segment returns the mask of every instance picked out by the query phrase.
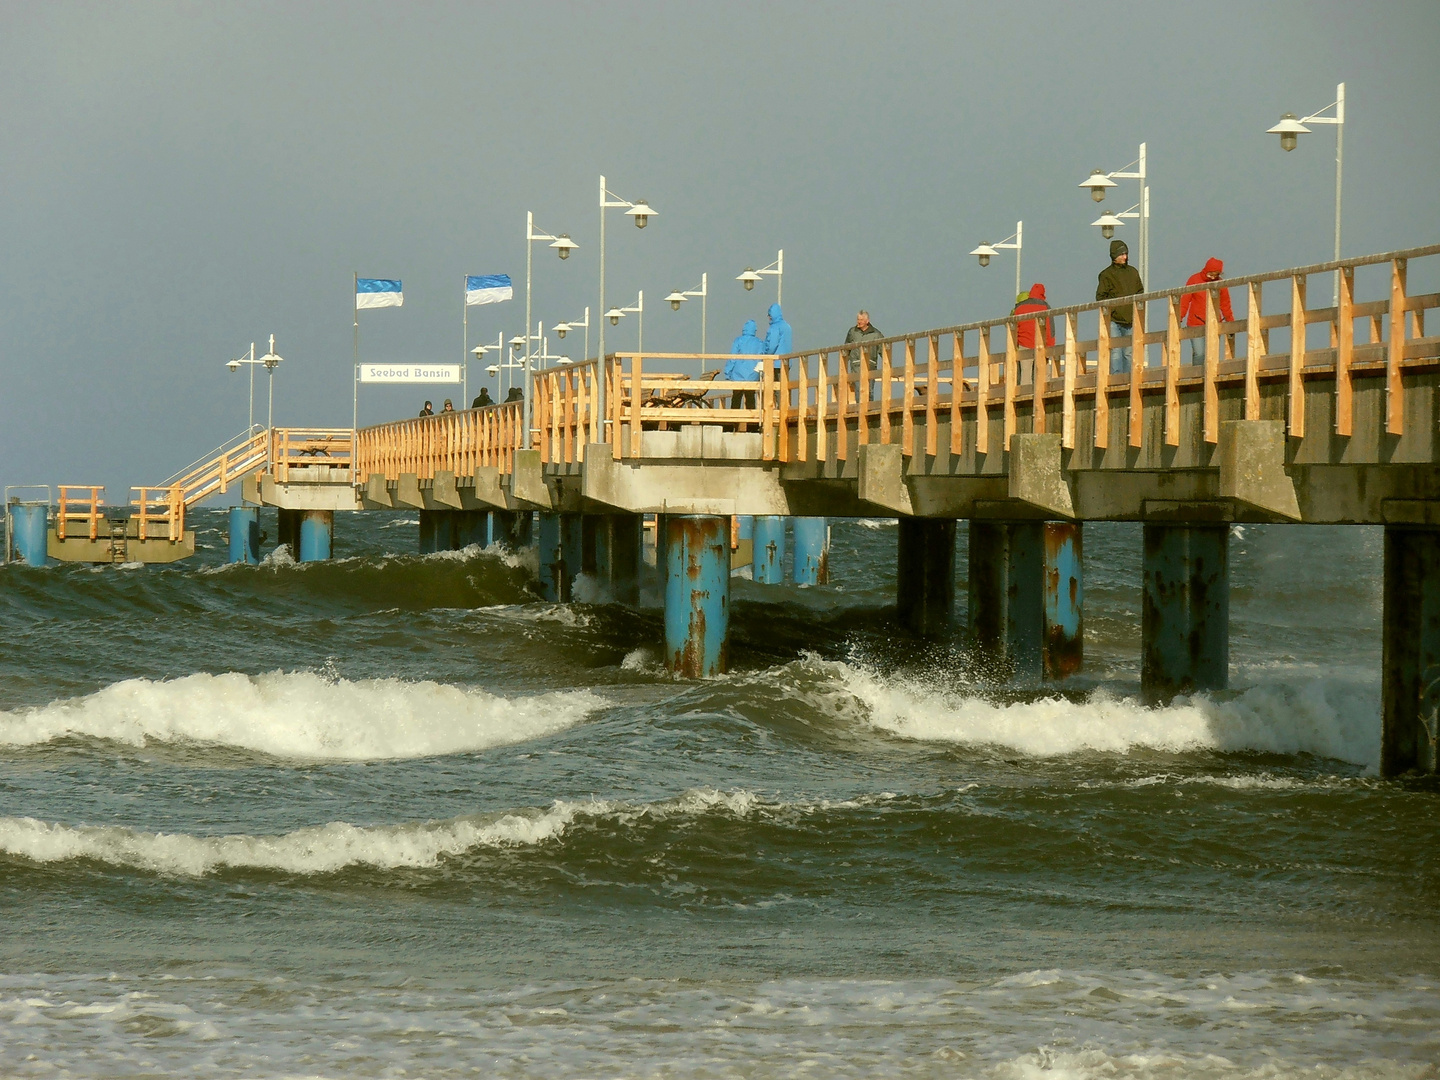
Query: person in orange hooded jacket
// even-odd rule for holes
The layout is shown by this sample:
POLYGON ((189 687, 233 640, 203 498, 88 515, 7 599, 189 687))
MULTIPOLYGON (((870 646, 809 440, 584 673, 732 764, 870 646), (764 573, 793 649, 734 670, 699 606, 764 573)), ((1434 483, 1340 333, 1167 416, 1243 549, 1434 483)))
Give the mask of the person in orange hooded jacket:
MULTIPOLYGON (((1180 319, 1185 327, 1200 327, 1206 324, 1206 294, 1203 290, 1184 294, 1181 301, 1180 319)), ((1191 276, 1186 282, 1187 286, 1201 285, 1218 280, 1222 276, 1224 265, 1222 260, 1212 257, 1207 260, 1203 270, 1191 276)), ((1233 316, 1229 288, 1218 289, 1217 312, 1222 322, 1233 322, 1233 316)), ((1191 364, 1199 364, 1205 361, 1206 341, 1204 335, 1189 340, 1191 364)), ((1234 334, 1230 335, 1232 354, 1234 349, 1234 334)))
MULTIPOLYGON (((1027 296, 1013 307, 1012 315, 1022 315, 1038 312, 1047 312, 1051 309, 1046 299, 1045 286, 1041 283, 1034 283, 1030 288, 1027 296)), ((1034 349, 1036 342, 1036 326, 1040 319, 1032 319, 1021 322, 1017 325, 1016 337, 1017 347, 1023 349, 1034 349)), ((1045 330, 1045 347, 1054 347, 1053 318, 1047 316, 1044 320, 1045 330)), ((1036 358, 1037 362, 1044 358, 1043 349, 1036 358)))

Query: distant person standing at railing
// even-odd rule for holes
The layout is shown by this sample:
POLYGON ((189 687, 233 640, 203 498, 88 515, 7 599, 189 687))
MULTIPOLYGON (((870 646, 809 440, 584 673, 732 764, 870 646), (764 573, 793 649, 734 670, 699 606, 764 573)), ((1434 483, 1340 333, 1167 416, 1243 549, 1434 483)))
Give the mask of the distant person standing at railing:
POLYGON ((476 409, 490 406, 495 404, 489 393, 488 388, 482 387, 480 393, 472 402, 471 408, 476 409))
MULTIPOLYGON (((1095 300, 1100 301, 1139 294, 1145 290, 1139 272, 1128 264, 1128 248, 1124 241, 1116 239, 1110 245, 1111 264, 1099 273, 1095 300)), ((1133 333, 1133 304, 1117 305, 1109 309, 1112 336, 1129 338, 1133 333)), ((1127 346, 1122 348, 1111 348, 1111 374, 1130 373, 1132 364, 1132 348, 1127 346)))
MULTIPOLYGON (((1205 290, 1185 294, 1182 298, 1180 316, 1183 325, 1187 327, 1200 327, 1206 324, 1206 307, 1205 290)), ((1203 270, 1191 276, 1186 282, 1187 286, 1200 285, 1218 280, 1223 274, 1223 261, 1212 256, 1206 263, 1203 270)), ((1229 289, 1223 287, 1219 292, 1217 305, 1220 322, 1234 322, 1229 289)), ((1191 364, 1201 364, 1206 360, 1207 339, 1203 336, 1189 340, 1191 364)), ((1230 334, 1230 345, 1233 354, 1235 335, 1230 334)))
MULTIPOLYGON (((723 381, 738 382, 759 382, 762 378, 759 362, 745 357, 764 355, 767 351, 765 344, 756 334, 757 325, 754 320, 748 320, 743 324, 742 333, 733 340, 731 352, 734 357, 727 361, 721 376, 723 381)), ((733 390, 730 407, 734 409, 744 408, 755 409, 757 404, 757 395, 755 390, 733 390)))
MULTIPOLYGON (((784 319, 780 303, 775 303, 768 308, 769 324, 764 345, 764 352, 779 356, 789 355, 793 350, 793 336, 790 324, 784 319)), ((779 369, 778 361, 775 368, 778 375, 779 369)))
MULTIPOLYGON (((1028 319, 1019 323, 1016 332, 1017 348, 1036 350, 1032 368, 1032 378, 1041 378, 1047 356, 1046 348, 1054 346, 1053 318, 1047 315, 1044 320, 1044 344, 1036 349, 1036 325, 1040 319, 1028 319)), ((1011 314, 1018 315, 1047 312, 1051 309, 1046 299, 1045 285, 1036 282, 1030 287, 1023 300, 1018 301, 1011 314)))
POLYGON ((508 392, 505 403, 511 403, 524 400, 524 391, 519 387, 512 387, 508 392))
POLYGON ((421 417, 433 416, 434 413, 431 401, 427 400, 424 403, 422 408, 418 415, 421 417))
MULTIPOLYGON (((857 312, 856 324, 848 331, 845 340, 846 345, 882 339, 884 334, 870 322, 868 311, 862 309, 857 312)), ((862 346, 861 348, 849 350, 845 353, 845 362, 848 372, 856 377, 860 374, 862 355, 872 372, 879 368, 879 346, 862 346)), ((852 389, 852 401, 858 400, 858 393, 852 389)), ((870 397, 875 398, 873 390, 870 397)))
POLYGON ((445 399, 442 408, 442 413, 451 413, 455 411, 451 399, 445 399))

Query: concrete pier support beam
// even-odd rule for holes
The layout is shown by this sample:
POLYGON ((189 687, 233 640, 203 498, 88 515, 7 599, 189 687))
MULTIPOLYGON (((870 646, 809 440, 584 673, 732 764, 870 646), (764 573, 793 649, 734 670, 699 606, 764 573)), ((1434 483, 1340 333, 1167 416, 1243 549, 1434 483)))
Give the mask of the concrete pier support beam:
POLYGON ((668 515, 663 519, 665 535, 665 642, 667 670, 686 677, 701 678, 723 674, 728 668, 730 546, 729 517, 668 515))
POLYGON ((301 516, 298 524, 299 540, 299 562, 325 561, 331 558, 333 543, 333 526, 334 512, 329 510, 307 510, 298 512, 301 516))
POLYGON ((792 525, 794 548, 793 580, 797 584, 822 585, 829 583, 829 530, 828 519, 821 517, 795 517, 792 525))
POLYGON ((1384 581, 1381 775, 1389 777, 1412 771, 1433 775, 1440 771, 1440 655, 1440 529, 1386 527, 1384 546, 1384 581))
POLYGON ((1083 532, 1076 522, 971 522, 969 530, 969 627, 978 649, 1022 678, 1056 680, 1078 672, 1083 660, 1083 532))
POLYGON ((538 575, 542 597, 553 602, 562 602, 568 599, 568 590, 565 586, 565 579, 561 538, 561 514, 541 511, 539 515, 538 530, 538 575), (566 594, 562 596, 562 587, 566 594))
POLYGON ((1229 525, 1145 524, 1144 531, 1141 689, 1148 704, 1167 704, 1175 695, 1225 688, 1228 684, 1228 618, 1229 610, 1228 553, 1229 525))
POLYGON ((591 577, 595 583, 598 601, 618 603, 634 606, 638 603, 642 539, 642 517, 637 514, 612 514, 608 515, 586 515, 584 519, 584 543, 583 572, 591 577))
POLYGON ((7 507, 11 523, 11 541, 15 558, 29 566, 42 567, 48 564, 48 503, 13 502, 7 507))
POLYGON ((755 516, 753 527, 753 581, 764 584, 783 584, 786 537, 786 518, 782 516, 755 516))
POLYGON ((234 563, 257 564, 260 559, 260 544, 259 511, 257 507, 236 506, 230 508, 228 518, 228 561, 234 563))
MULTIPOLYGON (((897 580, 897 617, 902 626, 912 633, 926 637, 942 635, 949 630, 953 620, 955 585, 955 521, 951 519, 901 517, 898 522, 897 580)), ((800 556, 797 543, 797 567, 800 556)))

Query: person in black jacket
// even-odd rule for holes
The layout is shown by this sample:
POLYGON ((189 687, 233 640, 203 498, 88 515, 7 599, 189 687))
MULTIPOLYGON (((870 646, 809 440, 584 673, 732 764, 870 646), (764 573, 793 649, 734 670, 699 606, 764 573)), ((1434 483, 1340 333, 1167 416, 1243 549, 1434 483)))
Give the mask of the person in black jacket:
POLYGON ((482 387, 480 393, 472 402, 471 408, 476 409, 489 406, 494 404, 487 387, 482 387))
POLYGON ((431 401, 426 400, 418 416, 421 417, 433 416, 434 413, 431 401))
POLYGON ((512 387, 507 394, 506 403, 510 403, 524 400, 524 391, 519 387, 512 387))
MULTIPOLYGON (((1144 289, 1139 272, 1128 264, 1128 248, 1124 241, 1116 239, 1110 245, 1111 264, 1101 271, 1098 278, 1096 297, 1097 301, 1123 297, 1142 293, 1144 289)), ((1133 335, 1133 304, 1115 305, 1109 309, 1112 336, 1129 337, 1133 335)), ((1127 346, 1123 348, 1111 348, 1111 374, 1129 373, 1132 365, 1132 348, 1127 346)))

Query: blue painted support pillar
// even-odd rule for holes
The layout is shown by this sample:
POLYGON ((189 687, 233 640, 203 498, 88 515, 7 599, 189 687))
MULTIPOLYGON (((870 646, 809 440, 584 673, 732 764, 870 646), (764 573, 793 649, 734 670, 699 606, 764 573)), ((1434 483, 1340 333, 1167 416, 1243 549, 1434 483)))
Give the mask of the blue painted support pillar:
POLYGON ((828 560, 830 534, 828 520, 823 517, 794 517, 793 522, 794 558, 793 579, 796 584, 823 585, 829 583, 829 569, 828 560))
POLYGON ((334 512, 327 510, 302 510, 299 525, 299 562, 325 561, 331 558, 333 542, 333 524, 334 512))
MULTIPOLYGON (((513 519, 510 526, 511 545, 517 549, 528 547, 535 542, 535 514, 531 511, 513 512, 513 519)), ((512 512, 502 511, 497 513, 507 514, 512 512)))
POLYGON ((978 650, 1021 678, 1057 680, 1079 671, 1083 661, 1083 534, 1081 524, 1072 522, 971 522, 969 532, 969 625, 978 650))
POLYGON ((236 506, 229 509, 229 562, 234 563, 257 564, 260 559, 259 549, 260 545, 259 511, 257 507, 236 506))
POLYGON ((1383 670, 1380 775, 1391 778, 1411 771, 1434 776, 1440 769, 1440 529, 1386 527, 1384 546, 1383 670))
POLYGON ((1176 695, 1228 687, 1228 524, 1146 524, 1144 531, 1141 690, 1147 704, 1166 704, 1176 695))
POLYGON ((686 677, 701 678, 724 674, 728 668, 729 588, 730 566, 730 518, 715 516, 668 515, 664 518, 666 579, 664 620, 667 670, 686 677))
POLYGON ((560 601, 562 584, 564 577, 561 547, 561 516, 557 513, 541 511, 539 515, 538 540, 538 571, 542 597, 551 601, 560 601))
POLYGON ((584 515, 576 513, 561 513, 560 518, 560 551, 561 573, 557 580, 559 584, 559 601, 569 603, 574 600, 574 581, 582 571, 584 560, 584 515))
MULTIPOLYGON (((954 519, 901 517, 898 522, 897 565, 897 617, 902 626, 912 633, 927 637, 943 635, 949 630, 953 617, 955 585, 955 523, 954 519)), ((799 548, 797 543, 797 565, 799 557, 799 548)))
POLYGON ((786 517, 781 516, 755 516, 753 528, 753 578, 756 582, 766 584, 784 584, 785 532, 786 517))
POLYGON ((48 504, 13 502, 8 505, 12 532, 11 541, 14 551, 14 557, 30 566, 42 567, 48 564, 48 504))
MULTIPOLYGON (((494 510, 486 513, 483 539, 479 541, 485 548, 496 544, 511 548, 525 547, 529 540, 521 541, 518 535, 518 519, 520 515, 513 511, 494 510)), ((528 519, 529 515, 523 515, 528 519)))
POLYGON ((638 604, 642 537, 642 517, 636 514, 585 515, 585 543, 583 571, 594 579, 599 602, 633 605, 638 604))

